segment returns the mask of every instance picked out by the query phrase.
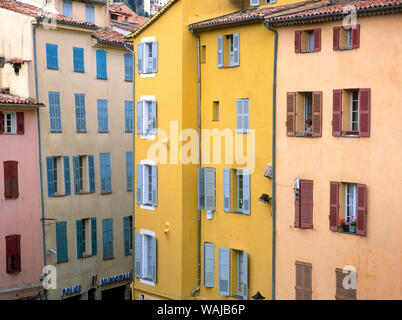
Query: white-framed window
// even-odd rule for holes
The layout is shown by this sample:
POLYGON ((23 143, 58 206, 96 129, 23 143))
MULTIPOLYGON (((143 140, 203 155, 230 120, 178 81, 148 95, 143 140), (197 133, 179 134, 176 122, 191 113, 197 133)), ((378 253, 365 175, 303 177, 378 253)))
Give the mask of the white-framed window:
POLYGON ((146 138, 153 139, 157 133, 157 104, 153 96, 141 96, 141 100, 137 101, 137 133, 140 134, 142 138, 146 138))
POLYGON ((238 32, 233 34, 223 35, 217 37, 217 63, 219 68, 228 67, 234 67, 240 65, 240 35, 238 32))
POLYGON ((155 233, 151 231, 147 230, 140 230, 140 233, 135 233, 135 276, 140 279, 141 283, 154 286, 156 282, 157 266, 156 244, 156 240, 155 233))
POLYGON ((16 112, 3 112, 3 122, 4 134, 16 134, 17 132, 17 121, 16 112))
POLYGON ((53 157, 53 181, 54 193, 59 193, 59 184, 58 167, 59 169, 58 163, 59 157, 53 157))
POLYGON ((250 214, 250 173, 248 170, 236 169, 228 169, 224 168, 223 171, 224 202, 224 211, 227 212, 247 214, 250 214))
POLYGON ((142 38, 140 42, 137 47, 137 65, 138 73, 145 75, 148 74, 150 75, 156 73, 158 70, 158 43, 155 39, 155 37, 150 37, 146 38, 142 38))
POLYGON ((140 164, 137 165, 137 203, 141 205, 141 208, 145 209, 149 209, 153 210, 158 204, 157 199, 158 188, 157 173, 157 167, 153 161, 146 160, 142 160, 140 164))
POLYGON ((351 131, 356 132, 360 131, 359 130, 359 91, 357 90, 352 90, 350 94, 350 127, 351 131))
POLYGON ((354 222, 356 221, 357 211, 357 185, 353 183, 345 183, 345 222, 348 223, 354 222))
POLYGON ((79 156, 79 190, 80 192, 84 191, 85 186, 84 183, 86 184, 87 181, 85 180, 86 174, 85 170, 86 166, 85 165, 87 161, 87 156, 79 156))

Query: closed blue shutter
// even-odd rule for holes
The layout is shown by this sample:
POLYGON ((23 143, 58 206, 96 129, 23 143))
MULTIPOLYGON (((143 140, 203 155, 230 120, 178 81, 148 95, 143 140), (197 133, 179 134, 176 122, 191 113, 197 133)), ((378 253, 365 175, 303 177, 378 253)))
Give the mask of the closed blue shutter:
POLYGON ((125 255, 129 255, 130 253, 130 223, 129 218, 128 216, 123 218, 124 234, 124 253, 125 255))
POLYGON ((238 33, 234 33, 236 34, 233 34, 233 53, 234 57, 233 61, 234 61, 233 65, 235 66, 239 66, 240 64, 240 36, 238 33))
POLYGON ((106 55, 106 51, 102 50, 103 49, 98 49, 96 52, 97 72, 97 78, 100 79, 107 79, 107 66, 106 55))
POLYGON ((214 261, 215 263, 214 250, 214 244, 212 243, 204 243, 204 286, 213 288, 214 286, 214 274, 215 268, 214 261))
POLYGON ((157 253, 156 242, 156 238, 154 237, 150 237, 150 241, 149 244, 151 247, 151 257, 152 271, 151 280, 154 282, 156 282, 157 270, 157 253))
POLYGON ((128 132, 132 132, 133 128, 133 116, 134 118, 133 111, 133 102, 131 101, 125 101, 125 131, 128 132))
POLYGON ((95 192, 95 177, 94 162, 94 158, 92 155, 88 155, 88 159, 89 173, 89 180, 90 192, 95 192))
POLYGON ((72 18, 72 2, 69 0, 63 0, 63 12, 62 12, 64 16, 66 16, 72 18))
POLYGON ((215 211, 216 207, 215 206, 216 203, 215 198, 215 187, 216 189, 215 182, 215 168, 205 168, 205 210, 210 211, 215 211))
POLYGON ((205 169, 203 168, 198 168, 198 209, 205 209, 205 169))
POLYGON ((67 235, 67 222, 56 222, 56 243, 57 259, 57 263, 68 261, 68 256, 67 235))
POLYGON ((112 192, 111 177, 110 153, 101 153, 100 156, 100 164, 101 184, 101 193, 108 193, 112 192))
POLYGON ((47 172, 48 190, 48 195, 49 197, 53 197, 54 195, 54 178, 53 157, 47 157, 46 160, 47 168, 47 172))
POLYGON ((245 170, 243 170, 243 213, 246 214, 250 214, 250 175, 249 171, 245 170))
POLYGON ((83 258, 83 247, 82 228, 82 220, 76 220, 76 230, 77 248, 77 258, 79 259, 83 258))
POLYGON ((97 100, 98 112, 98 131, 101 132, 108 132, 108 101, 103 99, 99 99, 97 100))
POLYGON ((142 277, 142 235, 138 233, 135 233, 135 277, 140 278, 142 277))
POLYGON ((104 219, 103 222, 103 259, 106 259, 113 258, 113 219, 104 219))
POLYGON ((142 204, 143 202, 143 165, 139 164, 137 164, 137 202, 138 204, 142 204))
POLYGON ((85 102, 85 95, 83 94, 75 94, 75 98, 76 116, 76 128, 77 132, 86 132, 86 121, 85 102))
POLYGON ((137 69, 139 74, 144 73, 144 43, 139 43, 137 46, 137 69))
POLYGON ((219 248, 219 293, 220 295, 229 296, 230 294, 230 249, 226 248, 219 248))
POLYGON ((95 24, 95 16, 94 7, 95 6, 86 4, 85 17, 85 21, 90 23, 95 24))
POLYGON ((217 41, 217 64, 219 68, 223 67, 223 36, 218 36, 217 41))
POLYGON ((54 44, 48 44, 47 42, 46 46, 46 50, 47 68, 50 69, 58 69, 58 46, 54 44))
POLYGON ((76 194, 79 194, 80 192, 80 177, 79 160, 79 156, 73 156, 73 163, 74 181, 74 189, 76 194))
POLYGON ((95 218, 91 218, 91 232, 92 250, 92 255, 96 255, 97 253, 97 227, 96 218, 94 217, 95 218))
POLYGON ((153 42, 152 45, 152 72, 154 72, 154 73, 158 71, 158 42, 153 42))
POLYGON ((224 211, 227 212, 231 212, 231 169, 223 169, 224 183, 224 211))
POLYGON ((128 81, 133 81, 133 56, 130 54, 124 54, 125 72, 125 80, 128 81))
POLYGON ((53 132, 61 132, 62 130, 61 125, 60 104, 60 96, 59 92, 50 92, 48 93, 49 99, 49 107, 50 127, 50 131, 53 132))
POLYGON ((133 191, 133 153, 131 152, 126 152, 126 173, 127 187, 127 191, 133 191))
POLYGON ((151 167, 152 173, 152 206, 156 207, 158 204, 157 198, 158 192, 157 172, 157 167, 156 165, 152 165, 151 167))
POLYGON ((137 133, 141 135, 142 135, 144 130, 143 129, 143 120, 144 114, 143 109, 144 101, 139 100, 138 102, 137 100, 137 133))
POLYGON ((65 195, 70 195, 71 193, 71 186, 70 169, 69 158, 68 156, 64 156, 63 158, 64 164, 64 171, 65 189, 65 195))
POLYGON ((85 71, 84 64, 84 49, 82 48, 74 47, 73 50, 73 59, 74 71, 77 72, 83 72, 85 71))

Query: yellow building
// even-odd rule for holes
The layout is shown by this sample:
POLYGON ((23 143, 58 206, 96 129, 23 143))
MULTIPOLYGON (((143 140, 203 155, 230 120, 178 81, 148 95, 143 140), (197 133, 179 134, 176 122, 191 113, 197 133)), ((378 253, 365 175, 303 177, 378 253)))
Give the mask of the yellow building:
POLYGON ((267 21, 279 33, 278 58, 277 127, 277 228, 276 295, 278 299, 402 299, 402 255, 400 227, 402 222, 399 206, 399 190, 402 180, 402 169, 399 155, 402 135, 400 102, 401 76, 401 2, 372 0, 332 5, 324 8, 271 18, 267 21), (312 129, 304 123, 312 119, 312 129), (342 13, 347 4, 353 6, 342 13), (343 19, 347 13, 349 18, 343 19))

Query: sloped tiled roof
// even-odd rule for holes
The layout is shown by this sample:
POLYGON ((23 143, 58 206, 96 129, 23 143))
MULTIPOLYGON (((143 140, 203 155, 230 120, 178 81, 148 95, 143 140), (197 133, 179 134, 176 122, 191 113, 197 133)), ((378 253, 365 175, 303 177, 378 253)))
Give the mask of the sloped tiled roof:
POLYGON ((350 10, 345 13, 343 11, 346 6, 353 6, 356 10, 358 16, 366 15, 387 14, 402 12, 402 0, 365 0, 363 1, 352 1, 344 3, 338 3, 314 9, 304 11, 271 17, 267 21, 277 26, 288 25, 303 24, 308 23, 342 19, 345 15, 350 13, 350 10))
POLYGON ((111 23, 112 26, 123 29, 124 30, 131 32, 134 32, 140 28, 141 26, 140 24, 134 23, 121 22, 115 21, 112 20, 111 23))
POLYGON ((126 37, 122 34, 116 31, 106 28, 100 28, 91 36, 93 37, 99 41, 105 43, 112 44, 116 44, 123 45, 125 41, 127 41, 126 37))
POLYGON ((8 93, 4 93, 0 91, 0 106, 3 105, 12 105, 39 106, 43 106, 44 104, 39 102, 36 100, 32 98, 23 98, 17 95, 12 94, 8 93))

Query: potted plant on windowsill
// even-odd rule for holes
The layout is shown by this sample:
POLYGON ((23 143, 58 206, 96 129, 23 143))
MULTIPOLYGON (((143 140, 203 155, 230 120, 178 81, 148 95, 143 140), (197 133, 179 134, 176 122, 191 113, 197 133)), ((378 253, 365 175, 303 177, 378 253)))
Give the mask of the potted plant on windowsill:
POLYGON ((347 232, 349 232, 349 223, 344 220, 346 219, 339 219, 339 225, 340 231, 347 232))
POLYGON ((356 233, 356 222, 355 220, 351 222, 350 221, 350 225, 349 232, 354 233, 356 233))

